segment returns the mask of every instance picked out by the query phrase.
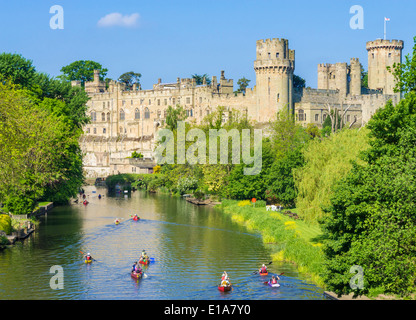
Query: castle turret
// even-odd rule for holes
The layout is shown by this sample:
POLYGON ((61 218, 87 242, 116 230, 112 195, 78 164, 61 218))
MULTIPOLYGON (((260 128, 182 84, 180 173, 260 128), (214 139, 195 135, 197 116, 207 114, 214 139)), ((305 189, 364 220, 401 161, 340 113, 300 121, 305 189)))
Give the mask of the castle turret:
POLYGON ((293 93, 293 74, 295 67, 295 54, 294 50, 290 50, 288 40, 284 39, 275 39, 258 40, 256 44, 256 60, 254 63, 254 68, 256 73, 257 115, 257 120, 262 122, 274 118, 275 113, 282 108, 293 111, 293 103, 292 99, 293 93))
POLYGON ((404 46, 404 42, 400 40, 383 40, 379 39, 377 40, 367 42, 366 46, 368 53, 368 83, 369 89, 382 90, 384 94, 394 94, 394 88, 396 84, 394 77, 387 69, 388 66, 392 67, 394 63, 402 63, 402 51, 404 46))
POLYGON ((360 63, 358 58, 354 58, 350 59, 350 70, 349 93, 352 95, 360 95, 361 93, 361 72, 362 68, 361 63, 360 63))

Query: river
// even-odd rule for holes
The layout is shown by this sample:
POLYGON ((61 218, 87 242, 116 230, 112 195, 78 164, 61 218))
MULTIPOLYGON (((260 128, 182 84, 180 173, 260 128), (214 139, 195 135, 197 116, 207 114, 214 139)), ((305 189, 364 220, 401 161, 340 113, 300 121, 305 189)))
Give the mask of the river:
POLYGON ((269 249, 263 245, 260 235, 248 231, 215 208, 193 205, 181 199, 161 194, 149 194, 140 190, 129 194, 108 195, 106 189, 89 186, 85 188, 89 205, 75 204, 56 207, 45 216, 41 217, 39 226, 31 236, 0 252, 0 299, 5 300, 128 300, 132 299, 145 300, 270 300, 277 299, 300 300, 324 300, 323 290, 301 278, 292 264, 284 263, 273 263, 269 265, 269 275, 282 273, 279 288, 272 288, 262 283, 268 279, 252 273, 263 264, 271 261, 269 249), (154 261, 143 269, 147 277, 137 282, 130 275, 131 266, 138 259, 143 248, 154 261), (216 289, 223 271, 227 271, 234 286, 232 291, 223 293, 216 289), (52 289, 51 285, 55 272, 51 266, 61 266, 63 289, 52 289), (80 252, 91 252, 96 262, 86 265, 80 252), (136 212, 142 220, 134 221, 129 217, 136 212), (114 224, 115 217, 122 219, 119 225, 114 224), (98 194, 104 195, 100 200, 98 194))

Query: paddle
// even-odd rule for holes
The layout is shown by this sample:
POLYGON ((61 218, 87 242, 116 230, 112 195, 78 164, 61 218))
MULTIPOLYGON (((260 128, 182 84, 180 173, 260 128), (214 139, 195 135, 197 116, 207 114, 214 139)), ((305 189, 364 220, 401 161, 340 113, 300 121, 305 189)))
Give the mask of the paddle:
MULTIPOLYGON (((257 270, 251 274, 253 274, 253 275, 258 273, 260 271, 257 270)), ((272 264, 272 261, 267 264, 265 265, 269 265, 272 264)))
MULTIPOLYGON (((98 262, 100 261, 95 260, 97 259, 92 258, 93 261, 98 262)), ((79 251, 81 254, 86 255, 84 252, 80 251, 79 251)))
MULTIPOLYGON (((262 283, 267 284, 270 282, 268 281, 262 283)), ((284 273, 283 271, 280 275, 279 273, 279 276, 283 275, 284 273)))

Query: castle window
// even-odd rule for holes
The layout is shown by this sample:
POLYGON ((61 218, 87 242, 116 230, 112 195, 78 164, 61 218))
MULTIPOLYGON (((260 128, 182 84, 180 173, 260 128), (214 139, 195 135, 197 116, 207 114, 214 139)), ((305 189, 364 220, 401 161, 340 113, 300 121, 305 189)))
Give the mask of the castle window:
POLYGON ((102 116, 102 121, 105 121, 106 117, 105 113, 104 112, 100 115, 102 116))
POLYGON ((157 110, 157 118, 160 118, 161 116, 161 111, 159 110, 157 110))
POLYGON ((186 100, 186 104, 190 104, 190 97, 187 97, 186 100))
POLYGON ((374 53, 372 53, 372 57, 374 60, 375 56, 374 53))
POLYGON ((93 128, 93 133, 96 134, 97 133, 97 129, 95 128, 93 128))
POLYGON ((167 105, 167 99, 164 99, 164 105, 167 105))
POLYGON ((106 128, 103 128, 103 134, 106 134, 106 128))
POLYGON ((190 116, 193 117, 193 109, 190 109, 190 116))
POLYGON ((136 108, 135 111, 135 117, 136 121, 138 119, 140 119, 140 112, 138 108, 136 108))
POLYGON ((146 106, 144 113, 145 119, 149 119, 150 117, 150 112, 148 108, 146 106))
POLYGON ((125 120, 125 113, 123 109, 121 109, 120 112, 120 120, 125 120))
POLYGON ((94 111, 92 111, 90 115, 91 115, 91 120, 92 122, 96 122, 96 112, 94 111))
POLYGON ((279 52, 276 53, 276 58, 279 58, 279 52))
POLYGON ((107 115, 107 121, 110 121, 110 112, 108 112, 107 115))
POLYGON ((319 122, 319 114, 315 114, 315 122, 319 122))
POLYGON ((87 128, 86 133, 89 134, 90 132, 90 128, 87 128))
POLYGON ((388 57, 391 58, 392 54, 390 53, 389 52, 388 57))
POLYGON ((172 104, 175 105, 175 98, 172 98, 172 104))
POLYGON ((160 106, 160 99, 157 100, 157 105, 160 106))
POLYGON ((268 53, 268 58, 271 59, 271 53, 268 53))
POLYGON ((325 113, 323 116, 323 121, 325 121, 327 116, 325 113))
POLYGON ((277 96, 277 102, 281 101, 280 100, 280 93, 278 93, 277 96))
POLYGON ((298 112, 298 120, 301 121, 306 121, 306 114, 303 113, 305 112, 301 109, 299 109, 298 112))

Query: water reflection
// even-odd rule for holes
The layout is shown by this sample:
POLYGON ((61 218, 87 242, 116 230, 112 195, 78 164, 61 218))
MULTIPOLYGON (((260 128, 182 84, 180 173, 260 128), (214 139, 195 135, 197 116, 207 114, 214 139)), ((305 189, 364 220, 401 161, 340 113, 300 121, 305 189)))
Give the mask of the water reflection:
POLYGON ((270 275, 285 272, 280 281, 281 288, 272 288, 263 284, 265 280, 258 275, 251 275, 262 263, 270 261, 270 251, 263 246, 260 235, 250 233, 243 227, 234 223, 226 216, 212 208, 195 206, 182 200, 165 195, 156 195, 138 192, 127 195, 121 194, 108 194, 105 189, 86 187, 89 205, 77 204, 56 208, 45 217, 35 233, 26 241, 0 253, 0 299, 7 299, 212 299, 323 299, 322 290, 299 279, 292 265, 286 264, 273 264, 269 266, 270 275), (130 277, 131 264, 137 261, 143 248, 155 262, 143 268, 147 278, 137 281, 130 277), (61 265, 64 269, 64 290, 50 290, 49 283, 51 276, 49 270, 52 265, 61 265), (216 289, 223 270, 228 272, 234 285, 232 293, 222 293, 216 289), (85 265, 81 252, 91 252, 96 261, 89 265, 85 265), (142 220, 133 221, 130 216, 137 213, 142 220), (114 224, 115 217, 122 219, 119 225, 114 224), (28 266, 31 271, 29 279, 25 276, 28 266))

